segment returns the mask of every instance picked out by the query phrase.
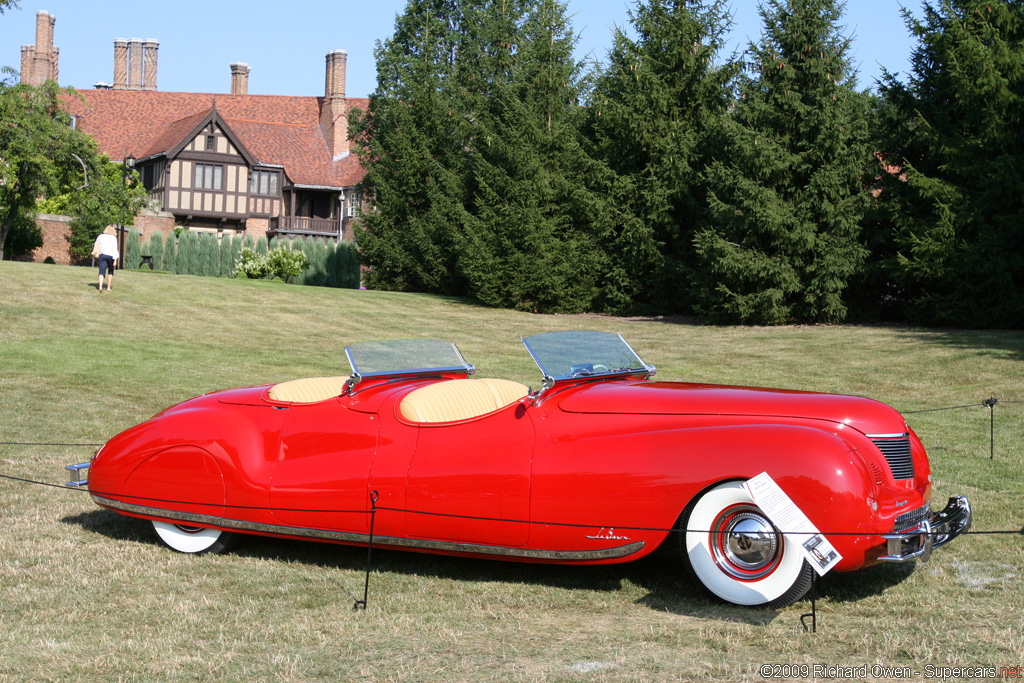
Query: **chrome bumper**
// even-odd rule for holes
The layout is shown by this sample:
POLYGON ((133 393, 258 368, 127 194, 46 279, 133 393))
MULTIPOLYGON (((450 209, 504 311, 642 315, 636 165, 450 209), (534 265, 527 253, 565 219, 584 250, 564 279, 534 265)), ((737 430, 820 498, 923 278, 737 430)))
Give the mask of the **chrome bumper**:
POLYGON ((83 463, 68 465, 64 468, 71 473, 71 481, 66 482, 65 486, 79 488, 87 486, 88 482, 87 477, 88 473, 88 469, 92 461, 83 463))
POLYGON ((887 555, 880 557, 878 561, 900 562, 915 559, 927 561, 934 549, 942 546, 970 529, 972 522, 972 513, 969 501, 965 496, 950 497, 946 507, 940 512, 927 519, 923 520, 913 527, 899 532, 882 535, 887 541, 887 555))

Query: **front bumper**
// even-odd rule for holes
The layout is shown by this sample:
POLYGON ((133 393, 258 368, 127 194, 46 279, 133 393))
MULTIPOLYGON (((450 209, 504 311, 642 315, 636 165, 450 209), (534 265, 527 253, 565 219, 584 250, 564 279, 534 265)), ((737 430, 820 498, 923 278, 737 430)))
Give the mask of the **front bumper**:
POLYGON ((927 519, 922 520, 913 527, 882 536, 887 540, 887 555, 879 557, 879 561, 900 562, 915 559, 927 561, 934 549, 942 546, 970 529, 972 522, 972 513, 969 501, 965 496, 950 497, 946 507, 940 512, 927 519))
POLYGON ((88 462, 68 465, 64 468, 70 473, 71 481, 66 482, 65 486, 76 488, 88 487, 88 469, 91 465, 91 461, 88 462))

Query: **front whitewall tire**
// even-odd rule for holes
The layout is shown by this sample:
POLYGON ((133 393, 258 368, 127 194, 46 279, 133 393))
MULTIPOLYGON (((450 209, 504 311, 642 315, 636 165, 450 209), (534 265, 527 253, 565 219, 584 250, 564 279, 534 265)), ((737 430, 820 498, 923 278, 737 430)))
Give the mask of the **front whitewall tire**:
POLYGON ((726 482, 704 493, 692 506, 688 518, 683 520, 685 527, 682 549, 695 577, 709 591, 726 602, 745 606, 764 605, 780 607, 798 600, 810 585, 810 567, 795 544, 776 532, 739 482, 726 482), (739 534, 723 533, 723 530, 740 528, 740 524, 749 529, 769 529, 770 533, 750 534, 748 538, 741 538, 739 534), (750 537, 762 543, 760 552, 743 553, 750 548, 750 537))

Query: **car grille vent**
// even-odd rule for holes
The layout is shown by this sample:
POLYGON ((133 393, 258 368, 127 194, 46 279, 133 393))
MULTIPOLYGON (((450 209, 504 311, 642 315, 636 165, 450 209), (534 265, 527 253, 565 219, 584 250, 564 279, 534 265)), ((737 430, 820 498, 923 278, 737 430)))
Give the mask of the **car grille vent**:
POLYGON ((914 469, 911 452, 911 448, 909 435, 902 435, 898 437, 876 437, 871 439, 886 458, 892 472, 893 478, 897 480, 914 478, 914 469))
POLYGON ((876 485, 880 486, 884 485, 886 481, 885 476, 881 468, 877 465, 873 463, 870 463, 870 468, 873 479, 876 485))
POLYGON ((930 504, 910 511, 897 516, 894 527, 894 532, 900 532, 914 527, 923 520, 931 516, 930 504))

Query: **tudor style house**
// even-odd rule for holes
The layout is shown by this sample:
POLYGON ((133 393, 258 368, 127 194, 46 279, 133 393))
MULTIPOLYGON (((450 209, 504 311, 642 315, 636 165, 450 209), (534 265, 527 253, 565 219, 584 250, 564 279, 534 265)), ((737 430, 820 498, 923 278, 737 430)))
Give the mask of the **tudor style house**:
MULTIPOLYGON (((347 137, 350 109, 367 107, 367 99, 345 97, 347 52, 339 49, 326 54, 325 94, 321 97, 248 95, 249 66, 241 63, 231 64, 231 93, 160 92, 157 87, 157 40, 114 40, 114 84, 97 83, 95 89, 78 91, 82 98, 69 97, 66 104, 76 126, 96 139, 99 150, 116 162, 133 162, 158 212, 136 218, 135 225, 145 233, 182 227, 195 231, 262 236, 312 235, 349 241, 362 202, 356 188, 364 173, 347 137)), ((23 46, 22 79, 28 82, 57 76, 57 50, 52 45, 54 17, 45 12, 37 13, 37 46, 23 46)))

